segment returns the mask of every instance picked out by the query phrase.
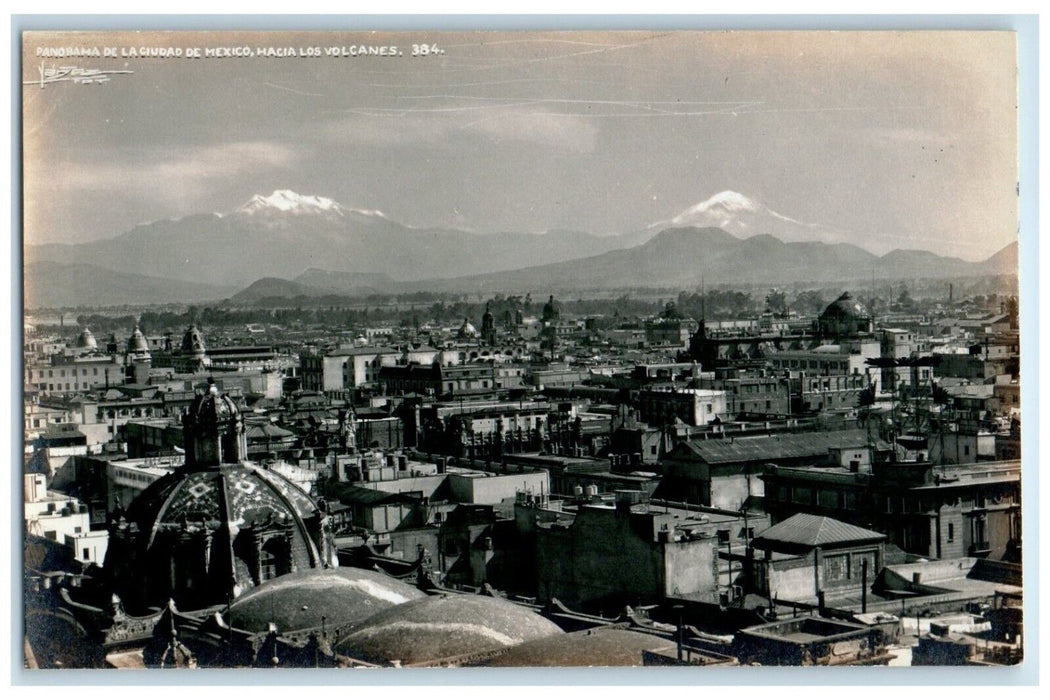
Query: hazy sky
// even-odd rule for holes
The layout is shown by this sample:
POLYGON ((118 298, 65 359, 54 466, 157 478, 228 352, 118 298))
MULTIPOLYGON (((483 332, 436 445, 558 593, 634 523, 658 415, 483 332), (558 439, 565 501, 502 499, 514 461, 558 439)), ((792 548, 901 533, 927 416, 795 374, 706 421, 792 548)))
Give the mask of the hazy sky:
POLYGON ((880 254, 895 248, 920 248, 973 260, 987 257, 1017 237, 1016 67, 1013 34, 989 32, 425 33, 203 33, 39 34, 26 36, 24 78, 38 81, 41 65, 129 71, 101 84, 59 83, 23 86, 26 242, 76 242, 119 235, 138 223, 202 212, 229 212, 256 194, 282 189, 329 197, 349 207, 375 209, 407 225, 456 227, 482 232, 569 229, 598 233, 627 233, 666 220, 723 190, 737 191, 792 219, 816 226, 880 254), (345 47, 397 45, 401 57, 40 58, 36 47, 180 47, 345 47), (436 44, 445 54, 411 58, 412 44, 436 44))

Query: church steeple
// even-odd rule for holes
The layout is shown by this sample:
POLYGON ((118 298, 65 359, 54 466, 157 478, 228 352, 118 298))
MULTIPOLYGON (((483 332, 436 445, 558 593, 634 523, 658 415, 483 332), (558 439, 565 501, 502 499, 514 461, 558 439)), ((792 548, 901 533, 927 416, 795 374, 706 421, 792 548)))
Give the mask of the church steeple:
POLYGON ((490 302, 486 302, 486 308, 482 318, 481 333, 483 340, 490 345, 495 345, 495 325, 494 316, 490 309, 490 302))

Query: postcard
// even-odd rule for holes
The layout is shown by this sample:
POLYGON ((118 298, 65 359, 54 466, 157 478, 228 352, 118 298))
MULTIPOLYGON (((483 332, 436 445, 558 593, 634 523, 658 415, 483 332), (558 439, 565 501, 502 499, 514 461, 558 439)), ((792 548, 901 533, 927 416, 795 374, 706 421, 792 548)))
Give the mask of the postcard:
POLYGON ((312 668, 533 667, 696 667, 769 666, 1015 666, 1024 660, 1022 526, 1017 35, 1005 31, 445 31, 26 31, 21 38, 22 231, 24 264, 24 662, 26 669, 312 668))

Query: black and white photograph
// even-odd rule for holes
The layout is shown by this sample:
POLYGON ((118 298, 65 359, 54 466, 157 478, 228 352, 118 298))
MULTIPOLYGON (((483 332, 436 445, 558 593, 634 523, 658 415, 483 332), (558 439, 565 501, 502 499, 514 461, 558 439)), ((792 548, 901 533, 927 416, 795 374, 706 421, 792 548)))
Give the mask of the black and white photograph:
POLYGON ((140 670, 239 669, 245 683, 260 669, 326 669, 351 685, 366 669, 692 667, 693 682, 730 667, 1020 667, 1025 665, 1023 515, 1037 494, 1022 494, 1021 399, 1021 319, 1033 311, 1019 288, 1020 209, 1017 33, 999 30, 376 30, 25 31, 20 37, 21 256, 22 394, 21 555, 21 636, 12 640, 30 677, 49 669, 140 670))

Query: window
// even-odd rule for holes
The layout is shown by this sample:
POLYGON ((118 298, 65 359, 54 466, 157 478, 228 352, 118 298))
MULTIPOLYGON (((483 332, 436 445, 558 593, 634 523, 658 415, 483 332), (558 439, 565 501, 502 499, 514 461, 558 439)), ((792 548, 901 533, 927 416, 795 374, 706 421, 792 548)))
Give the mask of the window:
POLYGON ((988 544, 986 538, 986 522, 983 516, 973 519, 973 530, 972 530, 974 546, 977 549, 988 549, 988 544))
POLYGON ((90 552, 89 548, 83 548, 82 551, 82 560, 86 560, 90 559, 90 552))
POLYGON ((824 561, 825 579, 827 582, 849 580, 850 576, 850 563, 848 554, 840 554, 842 555, 825 556, 824 561))
POLYGON ((286 543, 281 539, 273 537, 264 544, 259 553, 260 573, 260 581, 268 580, 289 572, 290 566, 288 549, 286 543))
POLYGON ((867 563, 867 576, 869 584, 872 581, 878 572, 877 568, 877 553, 873 551, 854 553, 851 563, 851 574, 859 578, 861 577, 865 560, 867 563))
POLYGON ((839 508, 839 493, 835 491, 819 489, 817 498, 819 506, 824 508, 835 509, 839 508))
POLYGON ((947 523, 947 529, 946 542, 954 542, 954 523, 947 523))

